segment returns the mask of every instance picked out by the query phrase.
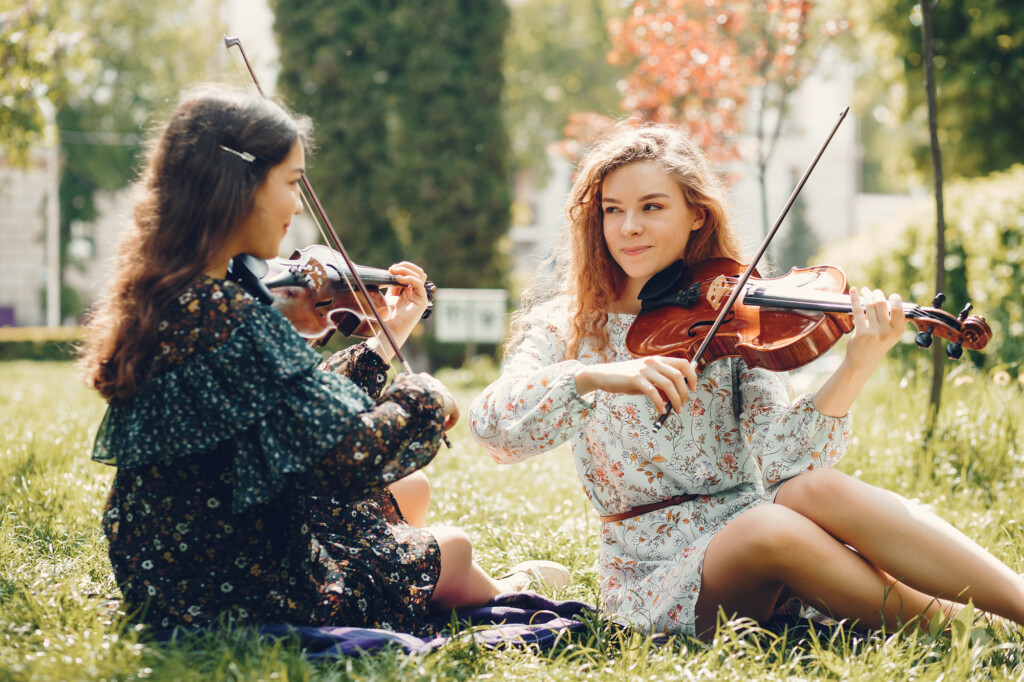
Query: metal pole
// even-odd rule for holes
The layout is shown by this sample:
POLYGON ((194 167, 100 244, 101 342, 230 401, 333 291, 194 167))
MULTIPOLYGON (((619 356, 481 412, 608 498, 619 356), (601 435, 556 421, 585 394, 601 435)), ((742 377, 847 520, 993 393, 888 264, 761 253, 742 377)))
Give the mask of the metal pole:
POLYGON ((59 136, 55 119, 55 110, 47 100, 43 100, 42 109, 47 122, 46 147, 46 208, 45 212, 46 228, 46 324, 49 328, 61 326, 60 301, 60 241, 59 218, 59 136))

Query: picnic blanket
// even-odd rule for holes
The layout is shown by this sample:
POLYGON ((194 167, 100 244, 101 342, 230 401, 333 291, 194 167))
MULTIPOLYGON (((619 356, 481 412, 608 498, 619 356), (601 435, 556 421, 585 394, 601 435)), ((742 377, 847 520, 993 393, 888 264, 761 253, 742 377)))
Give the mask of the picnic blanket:
MULTIPOLYGON (((488 647, 533 645, 543 649, 551 647, 561 637, 587 629, 585 619, 597 612, 593 606, 579 601, 556 601, 529 591, 499 595, 482 607, 460 610, 453 613, 441 613, 431 618, 438 634, 428 638, 382 629, 335 626, 312 627, 283 624, 264 625, 254 629, 258 637, 267 639, 296 638, 310 659, 327 659, 356 656, 394 645, 407 652, 428 652, 443 646, 455 636, 471 636, 482 646, 488 647), (451 626, 456 620, 461 628, 453 632, 451 626)), ((163 630, 152 634, 159 640, 168 641, 181 634, 182 630, 163 630)))

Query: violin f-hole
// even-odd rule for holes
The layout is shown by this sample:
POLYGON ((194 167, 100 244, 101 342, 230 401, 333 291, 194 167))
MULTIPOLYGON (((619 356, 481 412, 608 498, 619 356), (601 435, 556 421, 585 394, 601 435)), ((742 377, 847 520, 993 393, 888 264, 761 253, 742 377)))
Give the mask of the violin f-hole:
MULTIPOLYGON (((688 328, 687 333, 690 338, 695 338, 698 334, 698 328, 703 327, 710 327, 714 325, 714 321, 710 320, 704 321, 697 321, 688 328)), ((735 310, 730 310, 722 321, 723 325, 731 321, 735 316, 735 310)))

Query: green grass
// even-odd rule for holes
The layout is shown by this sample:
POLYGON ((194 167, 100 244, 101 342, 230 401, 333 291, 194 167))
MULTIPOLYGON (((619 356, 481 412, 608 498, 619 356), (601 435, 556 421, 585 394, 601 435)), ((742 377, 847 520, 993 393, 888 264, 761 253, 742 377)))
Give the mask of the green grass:
MULTIPOLYGON (((965 618, 950 635, 925 636, 907 631, 864 637, 842 629, 820 633, 802 628, 777 634, 743 622, 727 623, 707 646, 684 638, 661 638, 617 632, 605 618, 596 619, 588 633, 545 653, 526 650, 483 651, 465 637, 426 657, 389 652, 333 663, 310 664, 293 642, 257 645, 244 631, 191 637, 173 644, 154 644, 132 625, 111 617, 108 604, 116 595, 99 520, 112 470, 89 460, 91 444, 104 404, 78 383, 70 364, 12 362, 0 366, 0 680, 127 679, 177 680, 506 679, 855 679, 1024 679, 1024 630, 985 628, 965 618)), ((1024 398, 1018 381, 996 382, 987 374, 962 373, 972 382, 946 386, 940 428, 929 445, 922 441, 927 379, 892 368, 879 372, 854 407, 856 440, 841 469, 925 504, 974 538, 1017 571, 1024 571, 1024 437, 1017 425, 1024 398)), ((597 518, 580 491, 568 449, 564 448, 513 467, 499 469, 472 440, 463 422, 451 433, 452 450, 443 449, 427 471, 435 488, 430 523, 463 526, 474 540, 479 563, 496 573, 525 558, 553 558, 571 566, 575 581, 552 596, 597 602, 597 518)), ((442 376, 455 385, 481 375, 478 369, 442 376)), ((464 410, 476 391, 467 384, 458 390, 464 410)))

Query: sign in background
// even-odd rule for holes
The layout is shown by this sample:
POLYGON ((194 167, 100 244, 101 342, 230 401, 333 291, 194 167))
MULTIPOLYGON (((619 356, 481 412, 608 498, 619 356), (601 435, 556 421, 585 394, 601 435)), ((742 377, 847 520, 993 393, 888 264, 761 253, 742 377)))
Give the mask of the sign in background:
POLYGON ((508 299, 508 291, 503 289, 465 289, 441 288, 435 293, 434 306, 435 335, 438 341, 457 343, 498 343, 504 334, 508 299))

